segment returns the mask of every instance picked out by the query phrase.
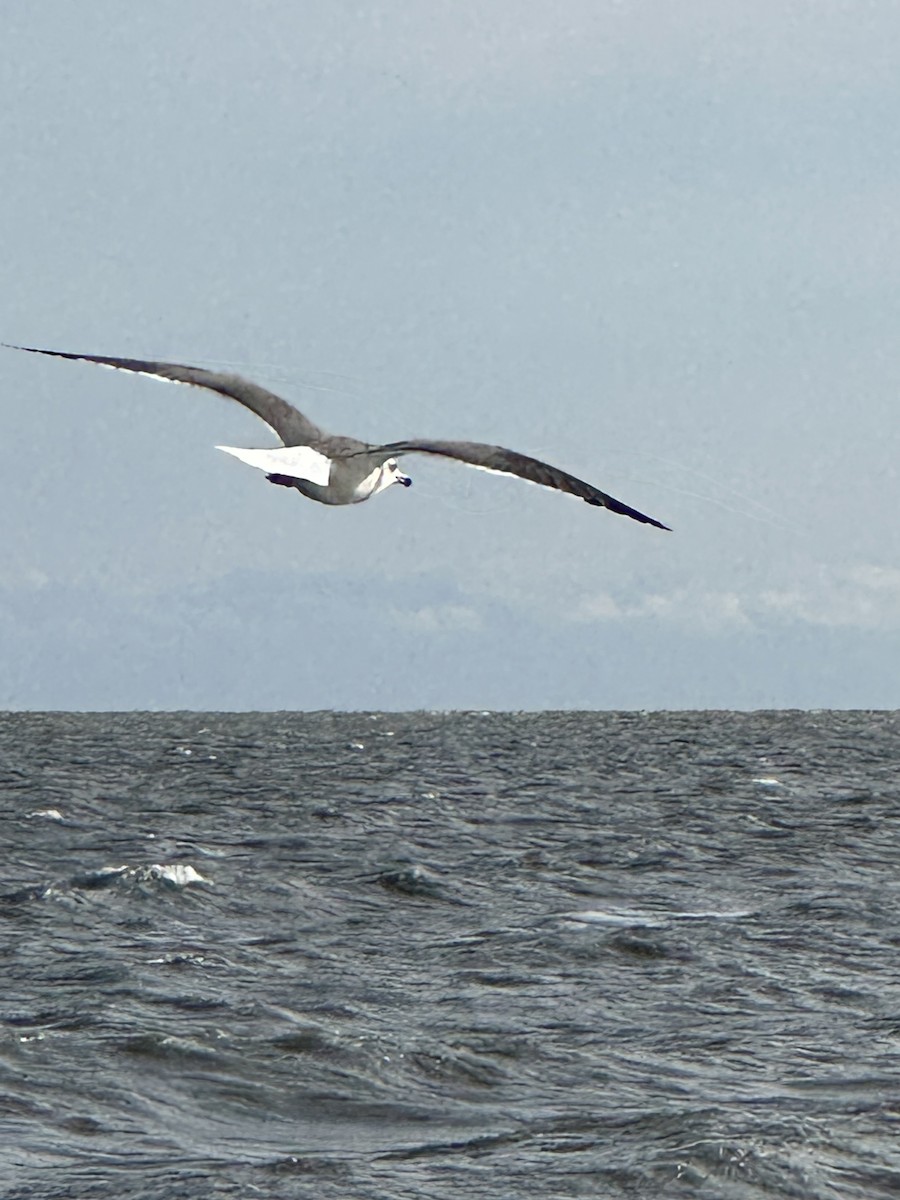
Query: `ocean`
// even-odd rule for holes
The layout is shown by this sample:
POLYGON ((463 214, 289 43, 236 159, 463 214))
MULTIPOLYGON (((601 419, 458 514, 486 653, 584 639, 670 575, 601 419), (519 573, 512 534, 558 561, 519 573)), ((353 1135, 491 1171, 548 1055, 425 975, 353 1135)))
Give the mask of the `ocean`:
POLYGON ((2 865, 0 893, 0 1193, 3 1197, 262 1198, 556 1197, 877 1200, 900 1192, 900 713, 823 711, 743 713, 0 714, 2 865))

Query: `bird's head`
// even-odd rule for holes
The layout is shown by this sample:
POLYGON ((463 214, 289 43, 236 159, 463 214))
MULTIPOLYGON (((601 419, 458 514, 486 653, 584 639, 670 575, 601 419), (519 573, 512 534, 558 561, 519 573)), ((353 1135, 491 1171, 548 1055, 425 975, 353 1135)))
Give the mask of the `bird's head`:
POLYGON ((406 487, 412 486, 412 479, 401 471, 398 463, 396 459, 391 459, 384 463, 384 476, 388 483, 398 483, 406 487))

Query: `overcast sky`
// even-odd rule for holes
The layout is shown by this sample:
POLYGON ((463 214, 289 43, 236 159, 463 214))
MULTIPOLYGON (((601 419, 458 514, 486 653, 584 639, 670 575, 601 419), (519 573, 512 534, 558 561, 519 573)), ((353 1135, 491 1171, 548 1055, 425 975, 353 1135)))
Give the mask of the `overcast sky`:
POLYGON ((900 6, 890 0, 628 0, 328 0, 157 0, 150 6, 111 0, 4 0, 0 44, 0 341, 235 368, 284 394, 325 428, 379 442, 420 435, 494 441, 546 458, 675 528, 667 534, 545 490, 424 458, 404 460, 415 486, 334 510, 277 487, 213 446, 273 444, 265 427, 237 406, 210 394, 71 363, 0 350, 3 408, 0 585, 0 704, 13 708, 892 707, 900 706, 900 405, 900 6))

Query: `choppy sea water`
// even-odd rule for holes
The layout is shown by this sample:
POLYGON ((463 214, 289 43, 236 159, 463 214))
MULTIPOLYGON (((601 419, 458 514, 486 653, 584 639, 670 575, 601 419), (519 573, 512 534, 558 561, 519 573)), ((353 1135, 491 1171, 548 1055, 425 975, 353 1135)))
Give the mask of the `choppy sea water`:
POLYGON ((896 1197, 900 1189, 900 718, 898 713, 11 715, 0 715, 0 807, 3 851, 0 908, 0 1192, 5 1197, 648 1197, 896 1197))

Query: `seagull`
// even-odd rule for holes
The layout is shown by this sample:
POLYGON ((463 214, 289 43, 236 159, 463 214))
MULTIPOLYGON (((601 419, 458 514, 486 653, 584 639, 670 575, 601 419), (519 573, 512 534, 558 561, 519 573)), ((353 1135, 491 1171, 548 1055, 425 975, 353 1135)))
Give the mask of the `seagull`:
POLYGON ((412 453, 444 457, 492 473, 515 476, 535 484, 565 492, 592 504, 663 530, 671 528, 630 507, 597 488, 545 462, 499 446, 475 442, 414 439, 375 446, 350 437, 327 434, 283 398, 238 375, 177 364, 7 345, 7 348, 69 360, 89 362, 117 370, 207 389, 233 399, 258 416, 283 443, 276 448, 215 447, 264 472, 269 483, 296 489, 304 496, 327 505, 344 505, 363 502, 395 483, 409 488, 413 480, 399 469, 398 458, 412 453))

